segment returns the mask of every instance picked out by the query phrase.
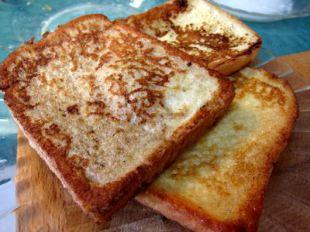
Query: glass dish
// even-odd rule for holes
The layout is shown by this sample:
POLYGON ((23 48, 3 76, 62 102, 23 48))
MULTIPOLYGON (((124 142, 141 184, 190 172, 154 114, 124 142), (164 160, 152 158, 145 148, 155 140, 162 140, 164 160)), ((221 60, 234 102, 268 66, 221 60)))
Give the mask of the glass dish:
MULTIPOLYGON (((64 1, 49 1, 43 0, 39 1, 33 0, 2 0, 0 3, 0 23, 1 27, 0 34, 0 61, 4 59, 9 53, 22 43, 34 37, 38 40, 44 32, 54 30, 58 25, 78 16, 91 13, 101 13, 107 15, 110 19, 114 19, 142 12, 166 1, 163 0, 144 0, 117 0, 113 1, 99 0, 90 2, 85 0, 79 1, 70 0, 64 1)), ((1 93, 0 98, 0 231, 13 231, 15 227, 15 217, 13 213, 15 209, 22 206, 18 205, 15 198, 15 185, 14 180, 16 165, 17 129, 4 102, 1 93)), ((298 94, 308 90, 309 86, 298 80, 298 76, 293 79, 289 79, 293 71, 289 65, 277 61, 270 51, 263 47, 253 65, 255 67, 259 67, 263 66, 270 71, 284 78, 288 78, 291 82, 295 90, 298 94)), ((304 125, 296 126, 299 134, 310 129, 304 125)), ((308 104, 305 103, 305 107, 302 112, 309 113, 308 104)))
POLYGON ((256 1, 248 0, 241 0, 237 1, 227 0, 209 0, 219 6, 230 13, 242 19, 250 21, 265 22, 276 21, 289 18, 304 17, 310 15, 310 1, 308 0, 260 0, 256 1))

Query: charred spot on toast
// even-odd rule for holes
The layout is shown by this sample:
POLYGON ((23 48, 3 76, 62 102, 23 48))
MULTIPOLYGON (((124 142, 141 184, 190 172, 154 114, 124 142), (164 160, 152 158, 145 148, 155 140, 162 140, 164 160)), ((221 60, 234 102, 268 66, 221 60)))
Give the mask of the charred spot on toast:
POLYGON ((200 46, 206 45, 215 50, 226 49, 228 49, 230 45, 231 46, 229 38, 226 36, 221 34, 217 34, 213 33, 209 34, 203 29, 197 30, 185 30, 177 29, 178 31, 177 35, 178 45, 182 48, 189 48, 190 46, 197 45, 202 45, 200 46))
POLYGON ((187 8, 188 6, 188 1, 186 0, 176 0, 175 3, 176 5, 182 9, 183 8, 187 8))
POLYGON ((75 104, 67 107, 67 112, 70 114, 79 114, 79 108, 78 104, 75 104))

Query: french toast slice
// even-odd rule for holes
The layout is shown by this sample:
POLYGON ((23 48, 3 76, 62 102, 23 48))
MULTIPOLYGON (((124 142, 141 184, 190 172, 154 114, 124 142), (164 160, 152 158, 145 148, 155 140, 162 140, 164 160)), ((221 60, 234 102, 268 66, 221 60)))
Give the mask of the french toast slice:
POLYGON ((164 41, 180 49, 198 59, 203 60, 208 67, 224 74, 230 74, 249 64, 256 56, 262 43, 261 38, 252 30, 240 21, 219 8, 211 4, 206 0, 171 0, 144 13, 130 16, 125 19, 117 20, 144 32, 162 41, 164 41))
POLYGON ((236 95, 227 114, 206 134, 196 143, 179 156, 172 166, 168 169, 144 192, 139 194, 136 199, 141 203, 154 209, 169 218, 194 231, 256 231, 263 204, 264 192, 273 167, 281 151, 285 148, 297 116, 297 105, 295 97, 290 87, 286 81, 279 79, 263 70, 246 68, 233 76, 236 95))
POLYGON ((194 62, 187 55, 129 27, 108 21, 104 15, 89 15, 78 18, 59 28, 54 32, 46 35, 41 41, 27 43, 10 55, 0 66, 0 87, 4 92, 4 98, 14 117, 30 143, 60 180, 83 210, 91 215, 99 222, 104 222, 110 219, 111 215, 127 203, 131 199, 141 186, 149 182, 159 173, 168 166, 186 145, 191 143, 226 110, 234 95, 232 85, 229 80, 219 77, 214 71, 210 71, 199 62, 194 62))

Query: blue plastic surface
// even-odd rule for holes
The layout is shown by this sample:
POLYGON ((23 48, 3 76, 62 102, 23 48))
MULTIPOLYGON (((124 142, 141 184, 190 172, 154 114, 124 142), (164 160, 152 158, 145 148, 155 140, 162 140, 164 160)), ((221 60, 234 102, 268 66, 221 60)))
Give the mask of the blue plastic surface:
POLYGON ((280 21, 268 23, 263 23, 245 22, 253 29, 262 37, 263 41, 263 46, 267 48, 276 56, 280 56, 310 50, 310 17, 306 17, 304 18, 289 19, 280 21))

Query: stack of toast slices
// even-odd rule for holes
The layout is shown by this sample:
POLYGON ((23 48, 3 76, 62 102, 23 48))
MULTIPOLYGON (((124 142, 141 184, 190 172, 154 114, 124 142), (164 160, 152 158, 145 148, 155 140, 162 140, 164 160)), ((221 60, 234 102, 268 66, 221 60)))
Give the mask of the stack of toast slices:
POLYGON ((99 223, 105 223, 132 198, 190 229, 196 231, 256 231, 263 204, 264 192, 274 164, 287 143, 297 116, 297 103, 291 88, 287 82, 263 70, 246 67, 256 56, 261 45, 261 37, 238 20, 204 0, 171 0, 144 13, 111 22, 103 15, 86 15, 60 26, 37 42, 29 41, 12 53, 0 66, 0 88, 4 93, 4 98, 13 116, 32 146, 55 174, 79 206, 99 223))

